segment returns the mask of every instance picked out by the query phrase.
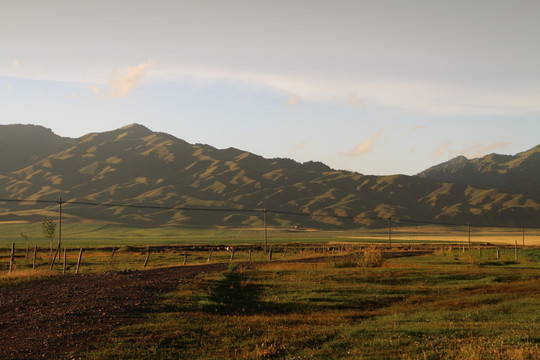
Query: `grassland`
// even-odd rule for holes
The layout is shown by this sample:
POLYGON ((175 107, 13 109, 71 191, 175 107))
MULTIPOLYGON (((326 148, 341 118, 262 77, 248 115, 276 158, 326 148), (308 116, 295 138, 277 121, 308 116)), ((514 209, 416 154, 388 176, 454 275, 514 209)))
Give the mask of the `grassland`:
POLYGON ((496 260, 494 253, 484 253, 480 259, 476 252, 446 251, 427 256, 389 259, 379 268, 361 266, 360 254, 318 264, 272 263, 249 268, 231 266, 230 271, 220 274, 202 275, 193 281, 181 283, 177 290, 163 297, 141 323, 120 328, 95 352, 84 355, 85 359, 220 359, 228 358, 263 359, 534 359, 540 358, 540 251, 527 250, 519 262, 514 262, 509 253, 496 260))
MULTIPOLYGON (((208 262, 209 247, 198 249, 192 245, 238 245, 230 271, 220 274, 202 274, 194 280, 181 283, 175 292, 162 296, 150 311, 141 315, 141 322, 119 328, 92 353, 84 354, 83 359, 213 359, 233 358, 262 359, 533 359, 540 358, 540 250, 531 245, 540 238, 540 233, 526 232, 527 250, 519 249, 519 260, 515 262, 513 249, 502 247, 498 258, 496 249, 475 246, 502 243, 501 239, 522 240, 520 229, 476 229, 471 233, 472 249, 461 247, 469 238, 465 228, 412 227, 393 229, 392 244, 437 249, 433 255, 388 259, 379 267, 366 267, 362 253, 354 246, 387 246, 387 230, 327 231, 295 231, 287 229, 269 229, 268 240, 275 250, 274 260, 300 259, 323 255, 327 257, 322 263, 284 263, 279 261, 247 267, 236 263, 248 261, 248 249, 260 246, 265 238, 262 229, 216 229, 138 228, 107 224, 66 222, 63 226, 63 244, 71 250, 67 252, 67 274, 73 274, 79 247, 85 248, 81 272, 143 269, 149 248, 151 253, 147 267, 181 265, 187 253, 187 265, 208 262), (341 245, 350 245, 343 251, 341 245)), ((0 285, 38 277, 58 276, 63 269, 59 261, 53 271, 48 270, 48 241, 41 236, 41 223, 1 224, 2 234, 0 245, 0 285), (31 271, 32 257, 26 258, 26 244, 39 246, 38 270, 31 271), (9 245, 16 241, 17 249, 14 271, 8 275, 9 245)), ((216 247, 211 262, 230 262, 230 253, 216 247)), ((267 256, 259 248, 252 253, 252 261, 268 260, 267 256)))
MULTIPOLYGON (((88 247, 135 246, 204 244, 211 245, 223 244, 228 245, 251 244, 261 244, 265 238, 263 228, 246 227, 234 228, 216 228, 154 227, 136 227, 105 223, 62 222, 62 241, 65 247, 71 248, 88 247)), ((388 230, 384 228, 380 229, 363 229, 337 231, 313 230, 298 230, 286 228, 268 228, 268 239, 270 243, 281 244, 298 242, 302 243, 363 242, 384 243, 388 242, 388 230)), ((448 243, 468 243, 468 229, 464 227, 417 226, 413 227, 392 227, 392 243, 423 243, 427 244, 448 243)), ((13 242, 19 247, 28 244, 32 246, 49 247, 49 240, 44 239, 41 229, 41 223, 0 223, 0 248, 8 249, 13 242)), ((518 228, 514 229, 473 228, 471 232, 471 242, 477 244, 506 244, 513 245, 516 240, 522 246, 522 230, 518 228)), ((540 229, 525 229, 525 244, 529 246, 540 246, 540 229)))

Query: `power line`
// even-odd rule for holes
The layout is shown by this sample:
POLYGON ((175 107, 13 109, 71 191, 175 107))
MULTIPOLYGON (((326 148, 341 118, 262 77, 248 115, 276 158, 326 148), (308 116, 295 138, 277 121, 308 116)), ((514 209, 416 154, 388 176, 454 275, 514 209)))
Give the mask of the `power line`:
MULTIPOLYGON (((224 212, 247 213, 270 213, 278 215, 307 216, 315 218, 330 218, 342 220, 355 220, 359 219, 368 220, 381 221, 406 222, 427 225, 452 226, 467 226, 469 225, 477 227, 508 228, 522 228, 524 225, 499 225, 464 223, 457 223, 434 221, 407 218, 366 216, 360 215, 351 216, 324 214, 319 212, 299 212, 265 209, 221 208, 195 207, 179 206, 144 205, 130 204, 107 203, 72 201, 32 199, 0 199, 0 202, 35 203, 64 204, 90 206, 117 207, 139 209, 189 211, 224 212)), ((526 226, 527 228, 540 229, 540 226, 526 226)))

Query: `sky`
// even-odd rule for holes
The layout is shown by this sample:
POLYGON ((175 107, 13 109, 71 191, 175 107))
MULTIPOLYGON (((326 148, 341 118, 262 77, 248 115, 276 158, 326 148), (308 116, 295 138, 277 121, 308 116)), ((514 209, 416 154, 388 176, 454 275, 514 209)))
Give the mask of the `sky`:
POLYGON ((219 148, 233 147, 269 158, 291 158, 300 162, 321 161, 336 169, 356 171, 367 175, 413 174, 462 154, 472 159, 490 153, 515 154, 540 144, 540 2, 536 0, 388 0, 310 0, 304 1, 286 0, 110 1, 0 0, 0 124, 40 124, 63 136, 78 137, 88 133, 112 130, 135 122, 156 131, 165 132, 191 143, 203 143, 219 148))

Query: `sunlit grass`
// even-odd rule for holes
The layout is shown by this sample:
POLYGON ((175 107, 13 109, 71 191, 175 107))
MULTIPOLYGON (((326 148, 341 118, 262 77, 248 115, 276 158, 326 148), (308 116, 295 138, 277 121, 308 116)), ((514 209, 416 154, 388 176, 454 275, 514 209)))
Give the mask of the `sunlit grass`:
POLYGON ((363 266, 335 267, 329 262, 318 264, 269 263, 253 268, 240 268, 221 274, 204 275, 192 281, 182 283, 176 292, 164 296, 143 323, 122 328, 98 351, 85 356, 89 359, 220 359, 227 358, 250 359, 483 359, 537 359, 540 355, 540 267, 536 250, 527 264, 501 264, 471 266, 459 252, 386 260, 382 267, 375 268, 363 266))

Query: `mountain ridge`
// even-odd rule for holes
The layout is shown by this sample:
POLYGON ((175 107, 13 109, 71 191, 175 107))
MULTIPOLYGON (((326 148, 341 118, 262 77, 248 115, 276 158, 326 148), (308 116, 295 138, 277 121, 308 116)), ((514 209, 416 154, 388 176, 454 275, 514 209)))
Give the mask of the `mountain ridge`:
MULTIPOLYGON (((498 222, 509 224, 535 223, 540 209, 540 204, 520 194, 508 194, 493 190, 482 190, 469 186, 404 175, 380 176, 369 176, 354 172, 334 170, 322 163, 313 161, 302 163, 289 159, 269 159, 235 148, 219 149, 203 144, 190 144, 169 134, 152 131, 142 125, 132 124, 118 129, 99 133, 92 133, 73 139, 60 137, 42 129, 40 134, 56 144, 34 149, 18 164, 11 162, 5 168, 0 166, 0 199, 61 199, 72 201, 170 207, 205 207, 249 210, 267 208, 277 211, 293 213, 312 213, 318 216, 275 215, 268 221, 275 226, 351 227, 362 226, 384 226, 386 222, 373 219, 390 217, 420 219, 428 221, 481 222, 498 222), (42 154, 33 154, 40 149, 42 154)), ((259 215, 246 212, 193 212, 178 210, 66 206, 65 215, 72 220, 84 219, 148 225, 260 226, 262 221, 259 215)), ((8 203, 0 203, 0 219, 39 219, 44 215, 57 210, 53 207, 8 203)), ((10 152, 17 152, 23 145, 13 143, 10 152)), ((4 129, 0 126, 0 139, 4 129)))
POLYGON ((538 185, 540 184, 540 144, 530 149, 520 152, 514 155, 504 155, 492 153, 479 158, 469 159, 459 156, 448 161, 431 167, 421 172, 417 176, 433 180, 453 182, 464 184, 484 189, 490 189, 494 188, 505 192, 522 194, 537 201, 540 201, 540 190, 538 185))

